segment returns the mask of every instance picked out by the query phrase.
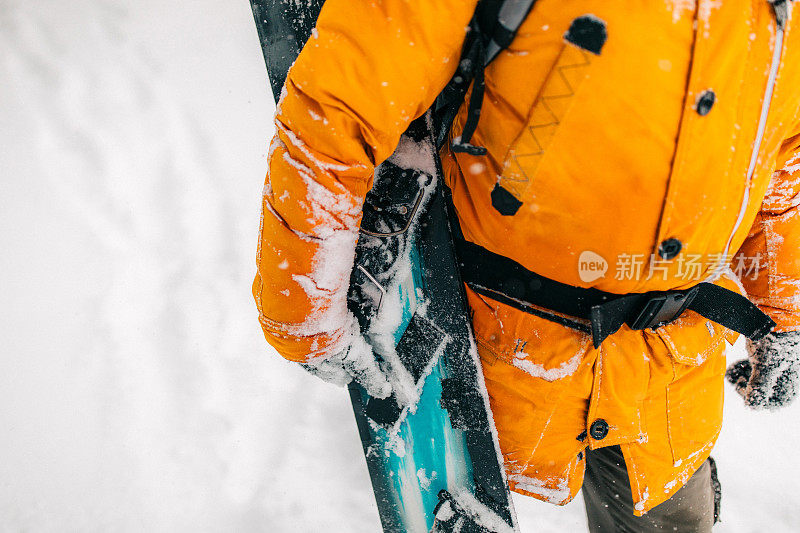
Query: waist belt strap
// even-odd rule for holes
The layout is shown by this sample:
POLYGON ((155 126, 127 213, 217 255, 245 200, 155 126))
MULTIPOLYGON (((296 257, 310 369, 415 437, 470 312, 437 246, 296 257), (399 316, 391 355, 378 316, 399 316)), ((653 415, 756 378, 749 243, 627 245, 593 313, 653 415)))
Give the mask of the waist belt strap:
POLYGON ((688 308, 706 318, 753 340, 758 340, 769 332, 776 323, 744 296, 714 284, 703 282, 689 289, 640 293, 619 294, 569 285, 538 275, 512 260, 463 239, 454 221, 454 238, 463 281, 476 292, 521 310, 591 334, 595 348, 599 347, 603 340, 620 329, 625 322, 633 329, 655 328, 674 321, 688 308), (547 313, 543 309, 581 319, 587 323, 547 313))

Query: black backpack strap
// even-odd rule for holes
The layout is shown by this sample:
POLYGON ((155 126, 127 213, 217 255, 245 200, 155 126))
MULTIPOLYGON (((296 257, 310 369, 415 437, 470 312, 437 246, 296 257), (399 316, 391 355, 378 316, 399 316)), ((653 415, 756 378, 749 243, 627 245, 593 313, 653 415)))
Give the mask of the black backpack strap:
POLYGON ((462 49, 462 54, 456 73, 438 97, 433 107, 434 129, 438 148, 443 145, 458 111, 471 84, 473 88, 469 103, 467 120, 462 134, 454 139, 452 146, 454 151, 482 155, 486 153, 485 148, 470 145, 470 140, 477 127, 484 95, 484 69, 503 50, 508 47, 513 40, 520 26, 537 0, 480 0, 469 26, 469 30, 462 49))
POLYGON ((599 347, 603 340, 626 324, 633 330, 652 329, 672 322, 681 316, 686 309, 692 310, 706 318, 756 341, 774 329, 775 322, 743 295, 710 283, 702 282, 689 289, 620 294, 565 284, 534 273, 509 258, 494 253, 478 245, 465 240, 459 232, 454 231, 454 240, 463 281, 475 292, 523 311, 591 334, 595 348, 599 347))
POLYGON ((615 333, 625 324, 634 330, 653 329, 678 319, 687 308, 708 319, 755 341, 772 331, 776 323, 745 296, 712 283, 702 282, 689 289, 620 294, 565 284, 530 271, 510 258, 495 253, 465 239, 452 202, 452 195, 446 190, 445 196, 448 207, 449 222, 462 281, 477 293, 525 312, 591 335, 594 347, 598 348, 607 337, 615 333))
POLYGON ((519 28, 535 4, 535 0, 505 0, 498 12, 496 22, 491 33, 491 37, 488 43, 486 52, 485 65, 488 65, 499 53, 510 45, 516 35, 519 28))

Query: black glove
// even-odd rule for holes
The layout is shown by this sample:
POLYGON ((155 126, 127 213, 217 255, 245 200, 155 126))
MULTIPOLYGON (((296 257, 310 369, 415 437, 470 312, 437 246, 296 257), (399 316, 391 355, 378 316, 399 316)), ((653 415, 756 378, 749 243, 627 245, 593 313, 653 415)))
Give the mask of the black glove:
POLYGON ((800 332, 786 332, 784 333, 771 333, 757 342, 747 341, 747 350, 749 359, 739 361, 731 365, 726 372, 726 378, 735 386, 736 390, 744 399, 746 405, 754 409, 776 409, 788 404, 800 393, 800 332))

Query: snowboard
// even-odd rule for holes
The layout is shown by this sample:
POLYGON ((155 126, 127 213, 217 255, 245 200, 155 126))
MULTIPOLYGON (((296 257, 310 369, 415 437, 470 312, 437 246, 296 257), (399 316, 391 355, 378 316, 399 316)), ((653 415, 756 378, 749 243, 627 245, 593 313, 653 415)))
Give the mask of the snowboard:
MULTIPOLYGON (((391 157, 376 169, 373 189, 367 194, 347 303, 391 380, 395 392, 387 399, 372 398, 358 384, 350 383, 349 392, 384 532, 481 532, 504 533, 518 530, 469 317, 464 288, 460 278, 451 233, 451 206, 442 175, 429 112, 411 123, 391 157)), ((273 92, 277 100, 289 69, 311 33, 322 5, 322 0, 250 0, 273 92)))

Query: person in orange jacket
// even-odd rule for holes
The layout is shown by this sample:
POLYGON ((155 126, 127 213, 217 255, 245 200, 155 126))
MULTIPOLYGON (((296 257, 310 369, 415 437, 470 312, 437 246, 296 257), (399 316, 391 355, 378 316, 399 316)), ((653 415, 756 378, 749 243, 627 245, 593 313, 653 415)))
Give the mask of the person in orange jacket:
MULTIPOLYGON (((539 0, 513 40, 486 69, 482 115, 470 143, 487 148, 484 155, 441 149, 443 171, 465 239, 538 275, 570 287, 620 295, 658 291, 673 294, 703 285, 744 294, 776 323, 771 334, 746 346, 750 358, 731 367, 727 377, 752 408, 779 408, 797 395, 800 372, 800 69, 800 31, 795 4, 789 0, 609 2, 539 0), (589 23, 588 46, 566 37, 577 22, 589 23)), ((531 311, 469 284, 466 294, 511 490, 557 504, 567 504, 583 486, 591 529, 710 531, 715 515, 714 467, 709 457, 721 427, 726 345, 738 337, 727 325, 736 312, 713 321, 691 307, 665 323, 639 329, 624 324, 597 345, 581 320, 545 306, 531 311)), ((313 35, 289 73, 276 113, 276 133, 270 148, 254 293, 265 338, 282 356, 337 384, 356 379, 374 396, 384 397, 392 391, 345 302, 363 205, 376 166, 390 156, 409 123, 424 113, 453 75, 477 0, 429 2, 326 0, 313 35)), ((468 116, 465 102, 450 132, 456 142, 468 116)))

